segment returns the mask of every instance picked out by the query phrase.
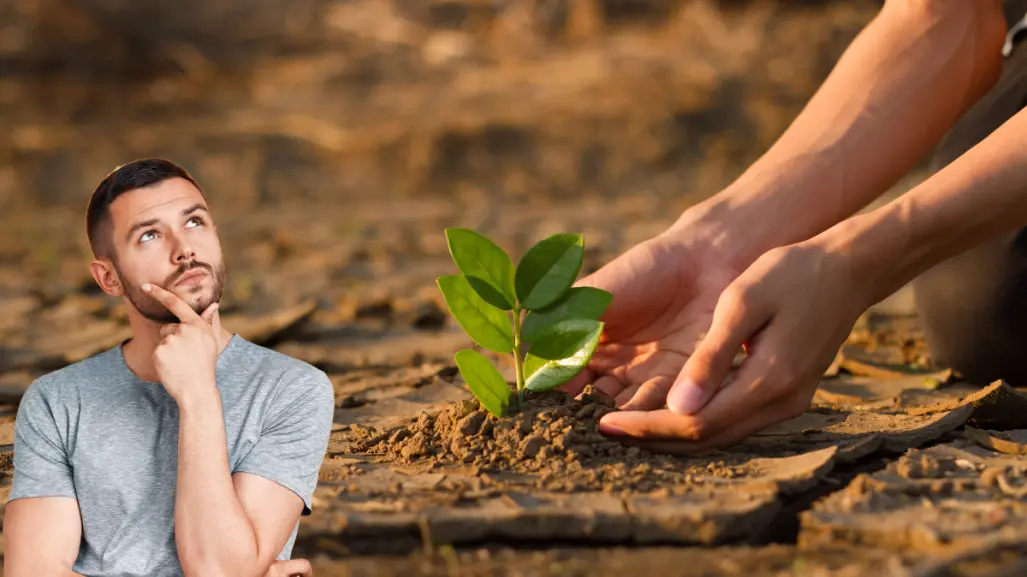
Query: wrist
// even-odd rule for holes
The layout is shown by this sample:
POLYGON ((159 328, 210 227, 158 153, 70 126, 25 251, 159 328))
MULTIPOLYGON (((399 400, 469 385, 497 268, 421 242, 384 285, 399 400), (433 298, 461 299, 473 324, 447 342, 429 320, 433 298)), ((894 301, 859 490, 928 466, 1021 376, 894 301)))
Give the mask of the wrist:
POLYGON ((180 412, 183 416, 187 413, 195 413, 199 411, 208 409, 221 401, 220 394, 215 380, 211 379, 193 383, 188 386, 179 388, 177 393, 173 397, 178 405, 180 412))
POLYGON ((804 240, 811 236, 797 226, 797 219, 781 208, 782 203, 770 184, 738 181, 716 195, 688 208, 663 235, 673 240, 701 246, 720 260, 739 270, 744 270, 763 254, 771 249, 804 240), (776 210, 773 206, 775 201, 779 206, 776 210))
POLYGON ((851 273, 851 281, 862 296, 864 308, 869 308, 901 288, 929 266, 929 256, 925 244, 915 239, 915 233, 909 225, 906 211, 901 203, 893 202, 879 209, 852 217, 830 228, 811 240, 827 251, 842 255, 847 260, 851 273))

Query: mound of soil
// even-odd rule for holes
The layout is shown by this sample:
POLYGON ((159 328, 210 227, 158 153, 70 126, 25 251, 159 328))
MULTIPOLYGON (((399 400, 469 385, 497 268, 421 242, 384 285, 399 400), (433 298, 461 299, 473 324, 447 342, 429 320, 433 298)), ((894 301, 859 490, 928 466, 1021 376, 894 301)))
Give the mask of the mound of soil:
MULTIPOLYGON (((616 409, 612 400, 590 386, 578 399, 556 390, 543 393, 526 392, 524 405, 513 415, 497 419, 472 399, 451 405, 434 417, 424 412, 413 423, 387 431, 353 428, 361 440, 354 445, 355 452, 379 456, 387 463, 421 463, 429 465, 460 464, 505 472, 529 474, 537 488, 555 491, 598 490, 610 492, 628 490, 644 492, 681 483, 693 485, 688 465, 681 459, 666 455, 659 455, 606 438, 597 430, 600 417, 616 409)), ((702 472, 704 477, 734 478, 744 474, 743 466, 711 460, 702 472)))

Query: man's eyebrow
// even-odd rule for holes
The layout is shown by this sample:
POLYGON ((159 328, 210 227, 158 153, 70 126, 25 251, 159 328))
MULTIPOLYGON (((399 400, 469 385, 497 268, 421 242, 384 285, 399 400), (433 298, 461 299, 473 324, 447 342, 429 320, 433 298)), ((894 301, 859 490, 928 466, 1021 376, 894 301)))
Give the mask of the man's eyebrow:
MULTIPOLYGON (((130 240, 134 233, 138 230, 158 223, 159 219, 153 218, 155 219, 150 219, 133 224, 126 234, 126 238, 130 240)), ((181 211, 182 216, 186 216, 199 210, 209 213, 209 211, 205 205, 201 203, 196 204, 181 211)))
POLYGON ((130 241, 132 237, 137 230, 157 224, 160 220, 155 218, 144 221, 141 221, 133 224, 126 234, 126 239, 130 241))
POLYGON ((202 203, 198 203, 182 211, 182 216, 186 216, 196 211, 201 210, 209 214, 209 211, 206 206, 202 203))

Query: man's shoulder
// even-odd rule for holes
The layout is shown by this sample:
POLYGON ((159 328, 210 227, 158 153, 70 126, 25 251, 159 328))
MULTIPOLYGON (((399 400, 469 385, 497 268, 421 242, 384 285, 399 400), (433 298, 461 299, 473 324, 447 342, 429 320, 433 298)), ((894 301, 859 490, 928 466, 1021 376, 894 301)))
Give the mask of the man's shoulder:
POLYGON ((275 412, 294 410, 299 404, 309 407, 319 407, 318 414, 323 410, 328 412, 327 420, 330 422, 334 404, 334 389, 331 381, 325 372, 311 364, 266 347, 248 341, 236 336, 240 340, 232 346, 238 346, 232 361, 240 367, 239 376, 245 380, 240 385, 256 382, 273 401, 269 407, 273 406, 275 412))
POLYGON ((318 386, 331 383, 325 372, 309 363, 264 346, 251 342, 237 335, 239 350, 233 361, 250 368, 259 370, 261 373, 274 375, 282 381, 311 386, 318 386))
POLYGON ((115 349, 109 349, 38 377, 31 383, 28 390, 46 395, 57 395, 70 389, 79 389, 101 380, 111 374, 114 360, 115 349))

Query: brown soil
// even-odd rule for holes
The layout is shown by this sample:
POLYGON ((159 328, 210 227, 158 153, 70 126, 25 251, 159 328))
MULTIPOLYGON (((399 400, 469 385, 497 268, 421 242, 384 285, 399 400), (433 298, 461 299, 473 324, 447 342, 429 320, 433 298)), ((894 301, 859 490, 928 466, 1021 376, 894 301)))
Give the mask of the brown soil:
MULTIPOLYGON (((614 410, 613 400, 589 387, 578 400, 558 391, 542 393, 526 392, 524 406, 512 416, 498 418, 490 414, 472 399, 450 406, 435 417, 423 412, 414 423, 388 431, 359 430, 362 441, 354 448, 369 455, 382 455, 384 462, 409 463, 425 463, 430 467, 441 464, 463 464, 482 468, 537 475, 536 488, 552 491, 595 491, 618 492, 626 490, 648 492, 677 484, 682 478, 683 462, 666 455, 656 455, 636 447, 629 447, 598 433, 598 423, 602 415, 614 410)), ((727 479, 744 475, 743 465, 711 462, 706 468, 709 474, 727 479)))
MULTIPOLYGON (((469 546, 489 540, 527 545, 542 539, 598 544, 633 543, 717 544, 738 541, 754 543, 781 533, 789 502, 804 500, 806 492, 830 490, 835 477, 841 489, 847 481, 846 470, 946 438, 979 413, 987 415, 992 400, 1011 393, 1003 383, 963 396, 935 388, 927 406, 889 405, 889 411, 860 409, 864 395, 852 406, 818 407, 800 417, 771 428, 734 447, 701 457, 674 457, 627 447, 599 435, 595 427, 599 416, 612 409, 610 401, 590 390, 578 400, 558 392, 530 395, 523 411, 500 419, 487 414, 469 396, 453 372, 441 370, 431 377, 422 377, 404 394, 390 394, 388 407, 373 403, 347 409, 347 424, 340 424, 322 472, 319 500, 327 510, 304 527, 304 544, 346 556, 387 551, 397 554, 450 544, 469 546), (465 401, 442 403, 454 386, 465 393, 465 401), (374 415, 383 411, 393 416, 386 419, 374 415), (397 410, 410 416, 397 421, 397 410)), ((900 476, 921 478, 939 475, 949 470, 927 458, 897 460, 900 476)), ((886 396, 865 395, 876 401, 901 398, 907 389, 869 387, 886 396)), ((811 521, 800 530, 811 540, 821 525, 811 521)), ((865 384, 853 384, 851 393, 868 390, 865 384)), ((845 378, 832 384, 844 391, 845 378)))
POLYGON ((594 548, 572 548, 559 546, 541 550, 520 550, 501 546, 459 549, 443 548, 436 552, 414 554, 407 557, 371 556, 355 558, 344 561, 319 560, 314 562, 315 575, 358 577, 402 577, 417 575, 431 577, 544 576, 618 577, 628 574, 661 576, 678 575, 689 577, 898 577, 915 563, 899 554, 852 547, 803 552, 789 546, 774 545, 766 547, 726 547, 714 549, 660 547, 626 548, 622 547, 594 548))

